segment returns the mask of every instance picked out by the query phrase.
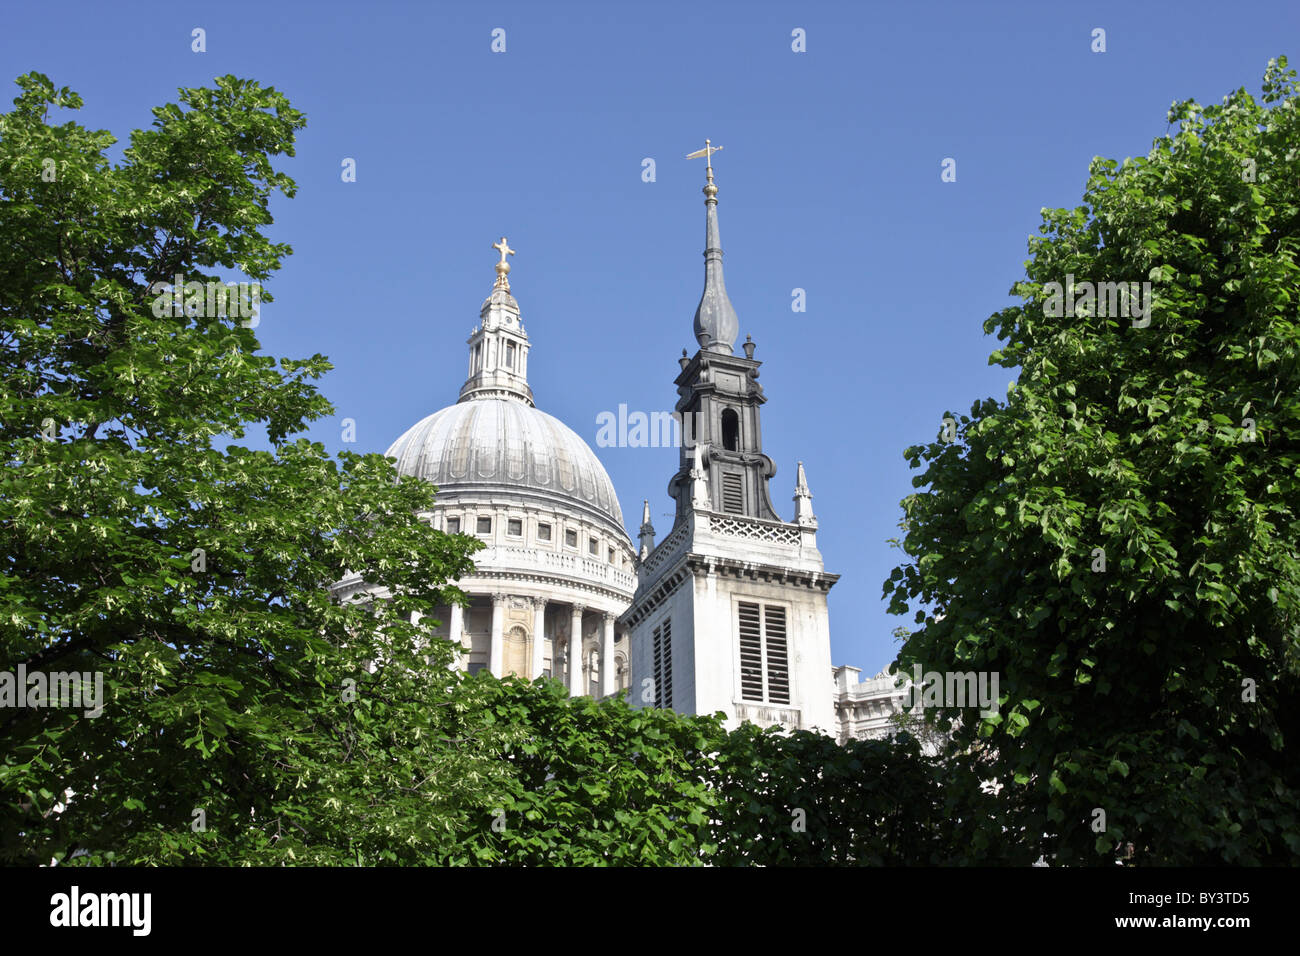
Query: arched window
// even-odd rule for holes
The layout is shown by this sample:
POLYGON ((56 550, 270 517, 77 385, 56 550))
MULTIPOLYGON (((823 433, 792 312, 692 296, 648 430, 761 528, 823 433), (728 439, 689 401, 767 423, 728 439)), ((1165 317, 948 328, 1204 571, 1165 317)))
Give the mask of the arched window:
POLYGON ((723 410, 721 417, 723 448, 728 451, 739 451, 739 417, 735 410, 729 408, 723 410))
POLYGON ((615 659, 616 681, 616 687, 619 692, 625 692, 628 688, 630 676, 626 658, 624 656, 616 654, 615 659))

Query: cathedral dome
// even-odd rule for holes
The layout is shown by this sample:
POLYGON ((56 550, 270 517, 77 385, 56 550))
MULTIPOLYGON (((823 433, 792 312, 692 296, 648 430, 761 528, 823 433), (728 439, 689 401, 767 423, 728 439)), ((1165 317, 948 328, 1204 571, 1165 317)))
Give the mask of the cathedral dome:
POLYGON ((439 499, 454 493, 490 493, 495 491, 522 496, 534 496, 612 521, 618 532, 625 534, 620 507, 609 475, 587 444, 573 431, 557 419, 524 402, 509 398, 466 399, 426 417, 409 429, 385 453, 395 459, 398 472, 422 478, 439 485, 439 499))

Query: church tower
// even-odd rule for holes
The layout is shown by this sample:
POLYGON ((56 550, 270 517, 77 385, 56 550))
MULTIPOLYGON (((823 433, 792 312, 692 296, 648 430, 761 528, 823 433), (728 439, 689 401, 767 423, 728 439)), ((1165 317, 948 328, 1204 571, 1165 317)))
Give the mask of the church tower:
POLYGON ((742 721, 836 734, 826 594, 839 576, 826 573, 816 542, 817 523, 802 462, 796 469, 793 521, 783 521, 773 508, 768 485, 778 469, 762 447, 761 406, 766 402, 750 336, 743 344, 743 357, 732 354, 740 324, 725 287, 711 153, 721 148, 707 146, 693 156, 706 157, 706 234, 704 290, 693 323, 699 349, 692 358, 683 350, 676 382, 683 437, 679 468, 667 487, 676 504, 673 530, 656 546, 647 506, 644 512, 636 594, 621 620, 629 635, 631 703, 702 714, 724 711, 731 727, 742 721))

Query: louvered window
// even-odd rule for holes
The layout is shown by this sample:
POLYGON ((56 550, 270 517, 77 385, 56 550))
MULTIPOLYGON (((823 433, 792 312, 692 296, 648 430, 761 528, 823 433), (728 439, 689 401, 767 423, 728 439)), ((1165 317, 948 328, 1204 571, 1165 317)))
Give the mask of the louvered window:
POLYGON ((723 473, 722 478, 722 505, 723 511, 729 513, 744 514, 744 506, 742 477, 737 474, 723 473))
POLYGON ((790 691, 787 649, 786 617, 784 607, 769 605, 765 607, 765 628, 766 664, 768 700, 773 703, 788 704, 790 700, 790 691))
POLYGON ((760 604, 741 601, 738 605, 738 622, 741 695, 744 700, 782 704, 790 704, 790 693, 786 615, 784 606, 760 604))
POLYGON ((762 641, 759 605, 741 602, 739 606, 739 626, 741 685, 743 700, 760 701, 764 700, 763 687, 762 641))
POLYGON ((667 709, 672 707, 671 620, 667 618, 661 626, 653 629, 652 638, 653 660, 652 660, 655 697, 654 704, 658 707, 667 709))

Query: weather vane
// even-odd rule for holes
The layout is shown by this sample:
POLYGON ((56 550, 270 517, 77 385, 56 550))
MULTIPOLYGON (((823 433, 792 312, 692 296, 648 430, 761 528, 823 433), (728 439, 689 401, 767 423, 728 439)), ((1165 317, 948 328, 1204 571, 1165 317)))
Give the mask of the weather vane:
POLYGON ((687 159, 699 158, 702 157, 706 158, 706 166, 707 182, 711 184, 713 180, 713 174, 711 164, 711 154, 721 150, 723 146, 711 147, 711 140, 706 139, 706 148, 698 150, 687 155, 687 159))

